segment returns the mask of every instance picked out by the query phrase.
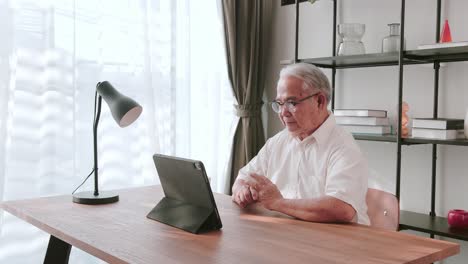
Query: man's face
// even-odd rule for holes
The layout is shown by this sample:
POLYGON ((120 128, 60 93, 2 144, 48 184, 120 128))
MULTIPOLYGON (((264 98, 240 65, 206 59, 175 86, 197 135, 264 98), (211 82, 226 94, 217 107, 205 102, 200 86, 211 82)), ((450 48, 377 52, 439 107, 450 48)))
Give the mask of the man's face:
POLYGON ((322 121, 320 114, 324 107, 318 104, 319 96, 323 98, 323 94, 317 91, 303 90, 303 81, 295 77, 290 76, 280 80, 277 87, 277 94, 276 101, 281 103, 292 102, 298 102, 303 99, 314 94, 315 95, 295 105, 293 112, 287 107, 285 103, 278 114, 282 122, 293 136, 309 135, 319 127, 322 121))

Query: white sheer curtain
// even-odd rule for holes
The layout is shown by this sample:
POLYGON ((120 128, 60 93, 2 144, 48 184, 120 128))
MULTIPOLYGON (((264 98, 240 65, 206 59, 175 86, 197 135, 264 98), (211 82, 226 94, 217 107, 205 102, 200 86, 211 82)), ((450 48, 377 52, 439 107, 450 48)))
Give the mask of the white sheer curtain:
MULTIPOLYGON (((216 0, 100 0, 0 0, 0 115, 0 196, 3 201, 8 200, 70 193, 92 169, 92 126, 95 84, 107 79, 121 92, 133 98, 143 106, 143 113, 135 123, 123 130, 116 125, 107 106, 103 103, 98 134, 98 144, 101 190, 153 184, 158 182, 152 159, 153 153, 162 153, 203 160, 212 181, 213 190, 222 192, 225 181, 225 168, 230 149, 233 100, 227 79, 221 21, 216 0)), ((0 263, 40 263, 43 259, 49 236, 26 223, 6 213, 1 213, 0 263)), ((70 263, 91 263, 99 261, 73 248, 70 263)), ((93 182, 91 178, 80 190, 91 190, 93 182)))

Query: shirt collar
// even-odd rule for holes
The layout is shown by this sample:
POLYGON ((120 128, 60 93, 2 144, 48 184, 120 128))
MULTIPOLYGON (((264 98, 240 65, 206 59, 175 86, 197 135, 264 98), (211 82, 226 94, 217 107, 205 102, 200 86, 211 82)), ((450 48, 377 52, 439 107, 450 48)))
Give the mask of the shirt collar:
POLYGON ((304 141, 308 141, 312 138, 314 138, 318 145, 323 145, 329 138, 329 136, 336 125, 336 122, 333 113, 329 112, 329 116, 327 118, 311 135, 304 139, 304 141))

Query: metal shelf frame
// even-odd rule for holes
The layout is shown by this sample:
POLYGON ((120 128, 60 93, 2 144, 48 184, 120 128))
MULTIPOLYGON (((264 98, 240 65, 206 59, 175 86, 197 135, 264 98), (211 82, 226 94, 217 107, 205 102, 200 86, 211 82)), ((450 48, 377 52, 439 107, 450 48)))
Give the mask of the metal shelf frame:
MULTIPOLYGON (((447 218, 435 216, 437 145, 468 146, 468 140, 439 140, 419 138, 405 138, 400 135, 402 115, 404 65, 425 64, 430 63, 434 65, 433 114, 433 118, 438 118, 439 78, 440 62, 468 61, 468 47, 439 48, 419 50, 404 50, 406 0, 401 0, 400 27, 400 52, 370 54, 346 56, 336 56, 336 50, 337 36, 336 32, 337 24, 337 0, 331 0, 333 4, 332 57, 298 59, 298 44, 300 5, 305 0, 282 0, 282 5, 295 3, 295 53, 294 62, 301 62, 313 64, 319 67, 332 69, 331 82, 333 90, 331 101, 331 109, 335 110, 335 91, 336 69, 390 66, 398 66, 398 124, 395 135, 378 135, 354 134, 355 140, 362 140, 380 142, 397 143, 396 160, 396 187, 395 194, 400 200, 401 172, 401 146, 406 145, 432 144, 431 205, 430 211, 428 215, 405 211, 400 211, 400 230, 409 229, 427 233, 433 238, 436 235, 468 241, 468 231, 448 228, 447 218)), ((437 4, 436 17, 436 32, 435 41, 439 43, 441 16, 441 0, 435 0, 437 4)))

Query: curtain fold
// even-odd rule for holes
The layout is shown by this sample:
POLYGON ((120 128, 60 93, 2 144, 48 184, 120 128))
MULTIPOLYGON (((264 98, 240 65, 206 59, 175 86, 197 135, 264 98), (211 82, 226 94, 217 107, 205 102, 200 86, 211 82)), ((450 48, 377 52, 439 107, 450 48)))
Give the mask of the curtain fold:
POLYGON ((237 104, 234 106, 236 114, 239 119, 234 135, 231 157, 230 184, 226 193, 231 193, 231 188, 237 176, 238 171, 256 155, 265 142, 265 138, 261 115, 262 99, 264 88, 265 68, 265 39, 269 36, 271 16, 271 1, 257 0, 222 0, 223 17, 225 36, 226 55, 228 67, 228 75, 237 104))

